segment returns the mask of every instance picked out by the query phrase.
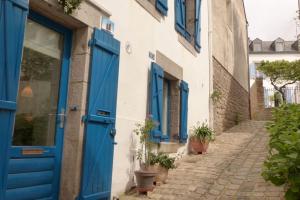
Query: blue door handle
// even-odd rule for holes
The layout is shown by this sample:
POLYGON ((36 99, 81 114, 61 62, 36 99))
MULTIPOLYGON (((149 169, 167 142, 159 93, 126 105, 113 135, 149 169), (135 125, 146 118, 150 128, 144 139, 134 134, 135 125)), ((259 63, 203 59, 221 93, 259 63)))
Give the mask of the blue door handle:
POLYGON ((114 128, 112 128, 110 132, 110 135, 114 138, 116 134, 116 129, 114 128))

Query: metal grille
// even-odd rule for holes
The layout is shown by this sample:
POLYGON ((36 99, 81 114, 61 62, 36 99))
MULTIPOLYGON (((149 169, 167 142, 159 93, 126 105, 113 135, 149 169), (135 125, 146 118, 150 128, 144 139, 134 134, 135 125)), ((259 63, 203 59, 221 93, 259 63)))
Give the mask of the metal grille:
MULTIPOLYGON (((265 108, 269 108, 276 107, 282 103, 282 98, 280 93, 276 90, 272 88, 264 88, 264 102, 265 108)), ((284 90, 285 100, 286 98, 286 103, 293 104, 300 104, 300 88, 298 87, 289 87, 284 90)))

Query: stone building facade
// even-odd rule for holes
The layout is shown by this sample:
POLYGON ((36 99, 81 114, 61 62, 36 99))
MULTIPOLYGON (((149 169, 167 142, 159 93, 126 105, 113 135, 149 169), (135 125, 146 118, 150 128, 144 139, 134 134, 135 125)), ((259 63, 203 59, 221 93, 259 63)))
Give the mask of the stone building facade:
POLYGON ((211 94, 218 94, 218 101, 212 102, 213 116, 213 125, 216 132, 219 133, 229 128, 242 121, 250 118, 249 88, 248 65, 247 20, 243 0, 223 0, 225 1, 212 0, 212 56, 213 70, 212 68, 213 89, 211 94))

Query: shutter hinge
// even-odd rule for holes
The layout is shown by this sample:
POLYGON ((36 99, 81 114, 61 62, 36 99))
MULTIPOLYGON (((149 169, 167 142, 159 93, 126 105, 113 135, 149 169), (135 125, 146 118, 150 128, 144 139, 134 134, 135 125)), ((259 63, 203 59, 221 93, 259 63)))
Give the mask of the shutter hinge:
POLYGON ((82 121, 84 124, 87 120, 87 116, 85 115, 83 115, 81 121, 82 119, 82 121))
POLYGON ((94 40, 92 39, 90 39, 88 43, 89 48, 90 47, 94 45, 94 40))

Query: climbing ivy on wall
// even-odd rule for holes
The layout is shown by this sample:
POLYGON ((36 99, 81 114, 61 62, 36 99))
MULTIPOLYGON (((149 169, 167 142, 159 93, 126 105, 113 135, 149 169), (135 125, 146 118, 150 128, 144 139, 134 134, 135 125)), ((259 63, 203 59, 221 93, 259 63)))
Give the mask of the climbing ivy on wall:
POLYGON ((72 13, 75 9, 79 7, 79 6, 82 1, 83 0, 58 0, 58 2, 61 6, 62 5, 63 8, 65 13, 68 14, 72 14, 72 13))

